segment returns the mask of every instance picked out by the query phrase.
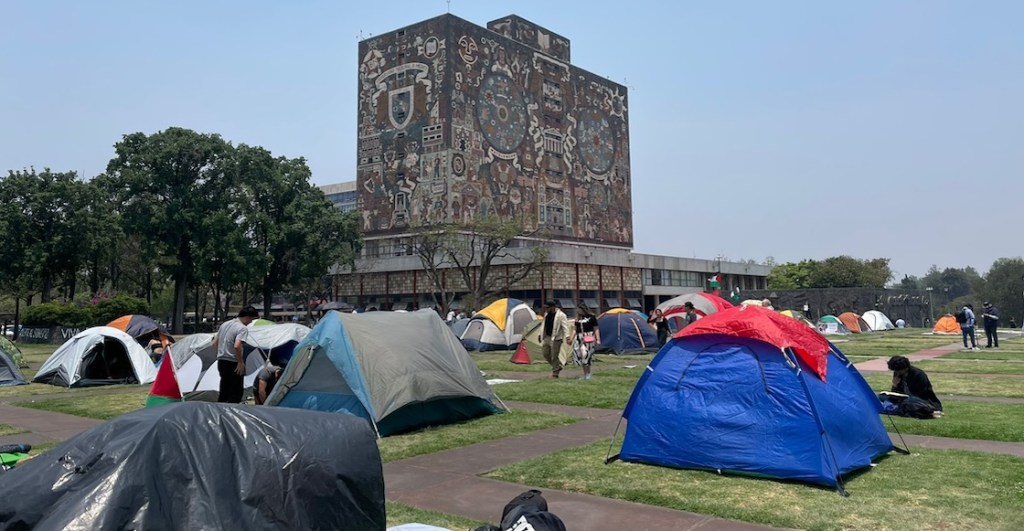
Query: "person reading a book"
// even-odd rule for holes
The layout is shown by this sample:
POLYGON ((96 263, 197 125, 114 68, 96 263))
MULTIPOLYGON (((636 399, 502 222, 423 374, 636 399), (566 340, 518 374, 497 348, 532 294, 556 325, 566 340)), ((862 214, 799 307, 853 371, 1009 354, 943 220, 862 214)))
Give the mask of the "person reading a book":
POLYGON ((891 392, 882 394, 881 398, 883 402, 894 404, 899 407, 886 409, 898 415, 920 418, 929 418, 942 416, 942 403, 934 392, 928 376, 923 370, 912 366, 908 358, 901 356, 893 356, 888 362, 887 366, 893 373, 891 392))

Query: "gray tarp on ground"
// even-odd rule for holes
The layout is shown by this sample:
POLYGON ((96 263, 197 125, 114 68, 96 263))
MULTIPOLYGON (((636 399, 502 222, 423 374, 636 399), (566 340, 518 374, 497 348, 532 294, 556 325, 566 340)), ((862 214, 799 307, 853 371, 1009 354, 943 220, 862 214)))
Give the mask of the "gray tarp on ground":
POLYGON ((117 418, 81 434, 38 457, 23 462, 0 479, 0 530, 25 528, 87 530, 144 529, 148 530, 249 529, 385 529, 383 472, 374 433, 365 421, 348 416, 287 409, 202 403, 183 403, 144 409, 117 418))
MULTIPOLYGON (((419 410, 414 413, 426 418, 424 424, 448 422, 482 414, 479 407, 447 409, 444 415, 438 413, 443 399, 479 399, 490 412, 497 411, 495 396, 461 343, 432 310, 422 310, 415 312, 373 312, 350 314, 330 311, 296 348, 291 362, 268 400, 267 404, 327 411, 345 412, 367 417, 378 425, 384 419, 404 408, 419 404, 431 404, 438 407, 431 410, 419 410), (428 418, 437 413, 439 418, 428 418)), ((414 423, 403 420, 399 429, 410 429, 414 423)))

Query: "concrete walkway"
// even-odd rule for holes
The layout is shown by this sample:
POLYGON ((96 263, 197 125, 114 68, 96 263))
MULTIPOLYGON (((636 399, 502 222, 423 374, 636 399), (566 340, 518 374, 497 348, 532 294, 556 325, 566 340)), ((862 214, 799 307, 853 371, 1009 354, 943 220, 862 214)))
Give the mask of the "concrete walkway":
POLYGON ((0 444, 22 443, 35 444, 62 441, 103 422, 99 420, 86 418, 60 413, 13 406, 5 404, 0 404, 0 424, 5 424, 27 430, 31 433, 0 437, 0 444))
MULTIPOLYGON (((924 350, 912 353, 905 356, 912 362, 919 361, 941 357, 960 350, 962 348, 960 344, 953 344, 924 350)), ((871 360, 855 364, 855 367, 861 372, 889 372, 887 364, 889 357, 880 357, 871 360)))
POLYGON ((387 499, 413 506, 493 522, 499 520, 504 503, 530 488, 542 490, 551 510, 574 529, 619 531, 624 529, 639 530, 688 530, 697 529, 736 530, 763 530, 772 528, 750 523, 728 520, 687 512, 583 494, 487 479, 479 476, 502 466, 591 443, 611 436, 619 419, 620 411, 512 402, 509 407, 521 410, 536 410, 569 414, 585 419, 573 425, 553 428, 389 463, 384 466, 387 499))

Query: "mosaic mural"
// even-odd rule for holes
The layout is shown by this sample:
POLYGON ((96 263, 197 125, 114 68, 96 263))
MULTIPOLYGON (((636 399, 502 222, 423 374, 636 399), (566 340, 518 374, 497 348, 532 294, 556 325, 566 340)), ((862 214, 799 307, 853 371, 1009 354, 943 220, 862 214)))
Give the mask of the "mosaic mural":
POLYGON ((363 214, 363 227, 367 235, 400 234, 419 224, 435 222, 463 222, 488 213, 522 221, 529 229, 540 228, 557 238, 631 247, 632 241, 627 94, 624 87, 569 64, 569 40, 514 16, 492 22, 490 31, 448 14, 418 24, 362 41, 359 46, 358 187, 363 214))

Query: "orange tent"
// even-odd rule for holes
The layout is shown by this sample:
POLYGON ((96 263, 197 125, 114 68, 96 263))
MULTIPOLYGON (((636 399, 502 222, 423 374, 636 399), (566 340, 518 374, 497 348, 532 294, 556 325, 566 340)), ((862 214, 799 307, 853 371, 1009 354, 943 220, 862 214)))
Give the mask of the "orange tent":
POLYGON ((961 327, 952 314, 946 314, 937 320, 933 329, 933 333, 938 334, 961 334, 961 327))
POLYGON ((125 315, 110 322, 106 326, 118 329, 123 331, 137 340, 144 348, 152 340, 159 340, 164 348, 175 340, 165 328, 150 317, 139 315, 125 315))
POLYGON ((839 320, 849 329, 851 333, 857 333, 870 332, 871 328, 867 324, 858 314, 851 312, 845 312, 838 316, 839 320))

